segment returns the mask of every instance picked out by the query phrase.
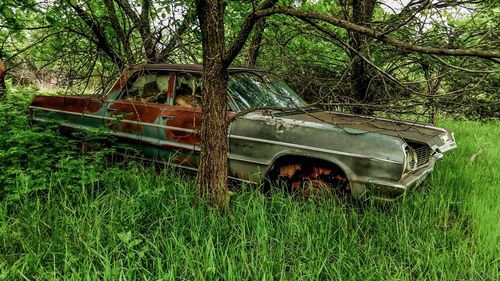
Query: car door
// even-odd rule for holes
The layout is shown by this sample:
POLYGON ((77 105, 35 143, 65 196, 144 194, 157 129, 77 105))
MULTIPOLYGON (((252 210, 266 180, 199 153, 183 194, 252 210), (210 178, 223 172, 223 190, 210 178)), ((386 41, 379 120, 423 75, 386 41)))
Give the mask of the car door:
POLYGON ((98 96, 64 96, 63 101, 63 105, 65 117, 65 126, 78 129, 86 129, 102 127, 103 125, 103 116, 105 112, 106 106, 102 99, 98 96))
POLYGON ((159 131, 158 124, 158 120, 164 104, 168 99, 168 93, 169 75, 159 72, 147 72, 141 71, 131 76, 129 80, 118 96, 115 100, 108 100, 104 120, 111 133, 127 142, 135 144, 140 148, 147 158, 157 158, 157 147, 159 143, 158 135, 159 131))
POLYGON ((172 95, 173 98, 171 104, 162 108, 158 122, 160 130, 159 139, 159 157, 173 165, 195 170, 199 164, 199 154, 200 150, 199 145, 200 140, 199 131, 201 124, 201 81, 199 75, 188 73, 176 73, 172 95))

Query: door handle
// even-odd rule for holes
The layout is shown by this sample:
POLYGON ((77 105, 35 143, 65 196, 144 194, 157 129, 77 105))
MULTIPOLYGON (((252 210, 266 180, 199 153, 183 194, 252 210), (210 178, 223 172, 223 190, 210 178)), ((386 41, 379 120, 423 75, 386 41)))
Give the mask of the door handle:
POLYGON ((119 109, 109 108, 109 106, 106 110, 110 112, 114 112, 118 110, 119 109))
POLYGON ((165 121, 169 120, 174 119, 174 116, 167 116, 163 115, 165 116, 161 116, 162 120, 165 121))

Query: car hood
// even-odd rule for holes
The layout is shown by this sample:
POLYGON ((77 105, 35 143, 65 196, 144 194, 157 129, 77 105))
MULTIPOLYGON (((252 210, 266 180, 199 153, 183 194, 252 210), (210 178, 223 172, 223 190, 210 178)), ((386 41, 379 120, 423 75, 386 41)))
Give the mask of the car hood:
POLYGON ((368 132, 378 133, 402 138, 409 142, 415 142, 428 144, 431 148, 440 150, 440 153, 456 147, 453 135, 449 130, 428 124, 373 117, 348 114, 336 112, 319 111, 315 112, 289 114, 282 114, 279 118, 299 121, 310 122, 327 126, 332 126, 345 129, 351 129, 368 132))

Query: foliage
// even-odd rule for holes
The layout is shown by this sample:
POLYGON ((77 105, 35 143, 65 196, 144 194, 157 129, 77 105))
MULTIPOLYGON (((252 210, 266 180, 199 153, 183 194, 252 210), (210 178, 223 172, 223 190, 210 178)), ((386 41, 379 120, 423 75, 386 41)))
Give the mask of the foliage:
MULTIPOLYGON (((308 101, 320 104, 326 108, 347 111, 361 104, 377 112, 388 113, 426 115, 433 121, 437 115, 458 116, 473 119, 498 119, 498 60, 445 56, 437 57, 413 52, 371 40, 363 45, 363 54, 373 65, 364 67, 366 79, 359 79, 360 73, 353 72, 356 55, 346 46, 357 47, 351 31, 317 21, 315 23, 329 30, 335 38, 309 23, 280 13, 267 18, 263 30, 254 30, 252 36, 262 35, 257 60, 258 67, 276 74, 287 82, 308 101), (364 97, 359 97, 366 88, 353 86, 355 81, 368 83, 364 97), (359 87, 361 94, 354 94, 359 87)), ((31 0, 5 1, 0 6, 0 56, 7 64, 8 77, 14 85, 35 85, 43 88, 64 87, 73 92, 98 88, 103 92, 124 66, 136 63, 161 61, 179 63, 201 63, 201 31, 195 19, 195 11, 192 1, 144 1, 137 3, 127 0, 36 2, 31 0), (148 17, 144 16, 142 6, 148 7, 148 17), (155 44, 146 43, 153 40, 155 44)), ((496 51, 499 46, 495 43, 500 33, 498 26, 498 4, 494 1, 435 1, 429 6, 427 1, 411 1, 404 7, 382 1, 374 6, 372 19, 362 24, 380 31, 387 31, 389 36, 415 45, 449 48, 474 48, 496 51)), ((353 1, 282 1, 276 4, 281 7, 294 7, 303 11, 318 12, 344 20, 354 21, 353 1)), ((226 1, 224 16, 226 42, 236 37, 246 18, 262 1, 226 1)), ((248 40, 245 48, 235 60, 234 65, 244 65, 253 40, 248 40)))
MULTIPOLYGON (((478 120, 483 119, 498 119, 498 112, 494 110, 499 104, 498 88, 499 74, 498 61, 446 56, 439 57, 410 52, 374 41, 370 43, 368 59, 385 73, 376 70, 372 67, 366 68, 372 75, 368 95, 376 98, 372 102, 356 100, 351 91, 352 72, 351 65, 352 57, 342 44, 314 28, 293 18, 280 15, 267 18, 261 53, 258 60, 258 66, 276 73, 309 101, 321 104, 329 109, 342 110, 349 110, 358 103, 365 103, 380 113, 409 114, 430 116, 438 114, 478 120), (385 74, 389 75, 398 80, 404 87, 391 80, 385 74)), ((492 37, 499 35, 498 20, 498 5, 491 1, 463 4, 444 1, 430 9, 425 9, 415 15, 413 19, 389 35, 407 42, 424 46, 446 46, 452 48, 468 47, 498 50, 497 44, 492 44, 492 37)), ((350 19, 349 9, 348 1, 321 1, 316 5, 308 5, 306 0, 301 9, 323 12, 346 20, 350 19)), ((372 26, 382 30, 407 20, 408 15, 404 13, 392 13, 384 4, 375 8, 372 26)), ((346 44, 351 44, 348 33, 344 29, 328 26, 331 31, 346 44)), ((411 1, 416 4, 424 1, 411 1)))
MULTIPOLYGON (((89 154, 80 153, 76 139, 71 139, 62 137, 56 124, 29 124, 27 108, 36 91, 32 89, 24 89, 22 90, 12 90, 7 96, 4 102, 0 104, 0 129, 2 133, 0 137, 0 168, 1 172, 0 177, 0 198, 10 200, 22 197, 36 191, 44 191, 48 189, 52 180, 57 177, 59 185, 71 190, 85 185, 86 179, 84 175, 104 165, 107 156, 113 152, 114 148, 102 148, 89 154)), ((99 132, 81 132, 79 138, 84 143, 99 145, 104 135, 99 132)))
POLYGON ((14 186, 21 191, 0 201, 0 279, 13 280, 25 278, 42 279, 197 279, 256 280, 279 279, 293 280, 316 279, 397 280, 430 279, 457 280, 497 280, 499 264, 498 178, 499 163, 498 122, 484 123, 465 121, 447 121, 440 124, 450 127, 456 134, 459 147, 440 161, 427 187, 412 192, 402 200, 389 204, 355 204, 336 198, 319 201, 301 201, 278 191, 268 197, 252 188, 243 188, 232 198, 230 215, 221 216, 218 210, 207 210, 204 204, 196 204, 193 178, 174 174, 169 170, 148 168, 133 162, 120 165, 104 161, 98 154, 79 155, 71 141, 58 135, 56 130, 28 126, 26 107, 34 90, 18 90, 10 93, 0 111, 2 131, 0 144, 2 184, 11 191, 14 186), (16 173, 8 170, 11 165, 16 166, 16 173))

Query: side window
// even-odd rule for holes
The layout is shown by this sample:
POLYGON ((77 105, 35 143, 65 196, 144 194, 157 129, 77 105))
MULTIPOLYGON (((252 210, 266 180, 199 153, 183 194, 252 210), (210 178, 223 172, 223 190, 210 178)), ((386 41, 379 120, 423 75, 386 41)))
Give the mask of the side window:
POLYGON ((176 75, 175 88, 175 93, 174 105, 189 107, 201 107, 201 99, 202 83, 200 77, 192 74, 184 73, 180 73, 176 75))
POLYGON ((136 101, 140 101, 156 103, 165 103, 167 100, 169 78, 169 74, 167 73, 138 72, 131 77, 122 91, 121 99, 136 101))

